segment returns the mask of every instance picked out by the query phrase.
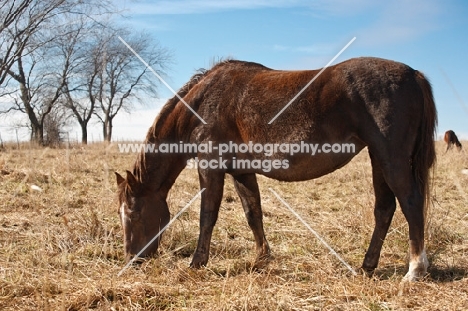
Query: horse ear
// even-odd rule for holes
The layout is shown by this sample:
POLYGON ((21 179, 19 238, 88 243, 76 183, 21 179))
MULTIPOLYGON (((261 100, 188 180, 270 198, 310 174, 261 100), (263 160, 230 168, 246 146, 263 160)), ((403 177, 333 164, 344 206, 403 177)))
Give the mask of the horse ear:
POLYGON ((127 170, 126 172, 127 176, 127 182, 131 189, 136 189, 137 185, 138 187, 138 182, 135 177, 131 172, 127 170))
POLYGON ((126 180, 119 174, 120 173, 115 172, 117 184, 118 186, 126 180))

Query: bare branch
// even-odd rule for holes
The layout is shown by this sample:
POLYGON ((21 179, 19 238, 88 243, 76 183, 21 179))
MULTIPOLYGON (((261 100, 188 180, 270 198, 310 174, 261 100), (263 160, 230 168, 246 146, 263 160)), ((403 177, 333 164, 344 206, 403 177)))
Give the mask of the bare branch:
POLYGON ((4 113, 18 111, 26 114, 29 120, 33 138, 41 142, 44 129, 45 122, 57 124, 56 113, 62 113, 58 106, 62 102, 64 91, 71 92, 86 88, 83 84, 70 86, 69 81, 74 79, 72 74, 79 72, 84 53, 78 52, 76 43, 81 41, 81 32, 94 23, 90 17, 96 17, 109 12, 105 7, 109 4, 108 0, 100 1, 94 0, 4 0, 0 4, 0 48, 0 86, 12 80, 7 90, 3 87, 0 96, 10 96, 13 100, 10 106, 3 109, 4 113))

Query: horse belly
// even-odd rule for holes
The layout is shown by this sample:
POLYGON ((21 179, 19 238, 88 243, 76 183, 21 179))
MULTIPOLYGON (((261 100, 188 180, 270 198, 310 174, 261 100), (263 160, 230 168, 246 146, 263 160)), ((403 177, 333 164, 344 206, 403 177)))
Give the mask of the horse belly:
POLYGON ((249 173, 257 173, 273 179, 284 181, 301 181, 308 180, 320 177, 330 173, 346 164, 365 147, 365 144, 357 139, 351 139, 343 144, 314 144, 315 149, 304 150, 304 148, 299 151, 279 152, 271 154, 258 153, 250 154, 237 154, 231 158, 229 173, 233 175, 239 175, 249 173))
POLYGON ((303 155, 296 157, 292 157, 286 160, 288 164, 288 168, 282 169, 282 168, 269 171, 270 172, 258 171, 258 173, 273 179, 284 181, 303 181, 317 178, 328 174, 342 167, 348 163, 359 151, 355 153, 325 154, 310 155, 310 154, 303 155))

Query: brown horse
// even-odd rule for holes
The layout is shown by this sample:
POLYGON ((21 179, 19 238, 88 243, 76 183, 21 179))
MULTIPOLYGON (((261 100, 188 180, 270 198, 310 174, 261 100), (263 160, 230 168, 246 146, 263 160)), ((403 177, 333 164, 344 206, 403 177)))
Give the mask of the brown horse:
MULTIPOLYGON (((264 233, 259 191, 256 173, 282 181, 302 181, 320 177, 346 165, 361 150, 367 146, 371 158, 375 199, 375 228, 362 265, 362 270, 372 273, 378 264, 381 248, 396 208, 397 199, 409 225, 410 264, 405 279, 414 280, 425 275, 428 265, 424 244, 425 210, 429 194, 429 169, 435 160, 434 135, 437 117, 430 84, 421 73, 401 63, 377 58, 356 58, 328 67, 273 123, 268 122, 320 71, 276 71, 255 63, 231 60, 220 63, 204 73, 196 75, 179 91, 178 95, 168 101, 149 130, 145 142, 157 147, 169 143, 211 144, 236 143, 287 143, 312 142, 319 144, 345 143, 354 145, 355 153, 317 153, 313 156, 303 153, 292 155, 286 152, 277 152, 269 157, 264 153, 231 151, 220 156, 215 152, 194 152, 182 153, 142 152, 138 156, 132 172, 127 171, 126 179, 116 173, 120 208, 119 212, 124 232, 124 245, 127 259, 136 254, 168 223, 170 216, 166 200, 168 192, 189 159, 196 157, 200 161, 223 161, 220 167, 198 166, 200 187, 206 189, 201 195, 200 229, 198 243, 190 266, 196 268, 207 265, 212 232, 217 219, 223 192, 225 173, 232 175, 249 225, 255 237, 257 253, 255 267, 261 268, 268 260, 270 252, 264 233), (235 166, 238 159, 253 161, 277 160, 288 165, 269 170, 257 167, 235 166), (204 120, 205 124, 185 106, 184 101, 204 120)), ((159 245, 159 238, 140 254, 145 257, 154 254, 159 245)))
POLYGON ((458 150, 460 151, 462 149, 462 145, 458 139, 458 138, 453 130, 449 130, 447 131, 446 131, 444 136, 444 140, 447 145, 447 147, 446 152, 454 146, 452 145, 456 145, 458 150))

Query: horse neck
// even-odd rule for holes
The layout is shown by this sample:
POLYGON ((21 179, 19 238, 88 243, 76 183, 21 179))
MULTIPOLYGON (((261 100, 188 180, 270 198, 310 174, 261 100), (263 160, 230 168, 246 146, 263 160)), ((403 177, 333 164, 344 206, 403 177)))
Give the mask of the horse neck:
MULTIPOLYGON (((170 189, 181 172, 185 168, 189 155, 181 153, 172 153, 172 154, 156 152, 147 152, 143 151, 139 154, 135 163, 133 172, 137 179, 151 191, 154 193, 159 193, 165 198, 170 189)), ((144 144, 150 145, 152 144, 156 148, 162 143, 177 143, 182 140, 184 135, 178 135, 175 130, 176 126, 174 125, 164 125, 164 130, 159 133, 159 138, 154 132, 154 125, 149 131, 144 144)))
POLYGON ((176 154, 162 155, 158 153, 147 153, 144 157, 139 178, 144 185, 148 185, 150 191, 161 193, 160 194, 165 198, 177 178, 185 167, 187 159, 182 155, 176 154))

